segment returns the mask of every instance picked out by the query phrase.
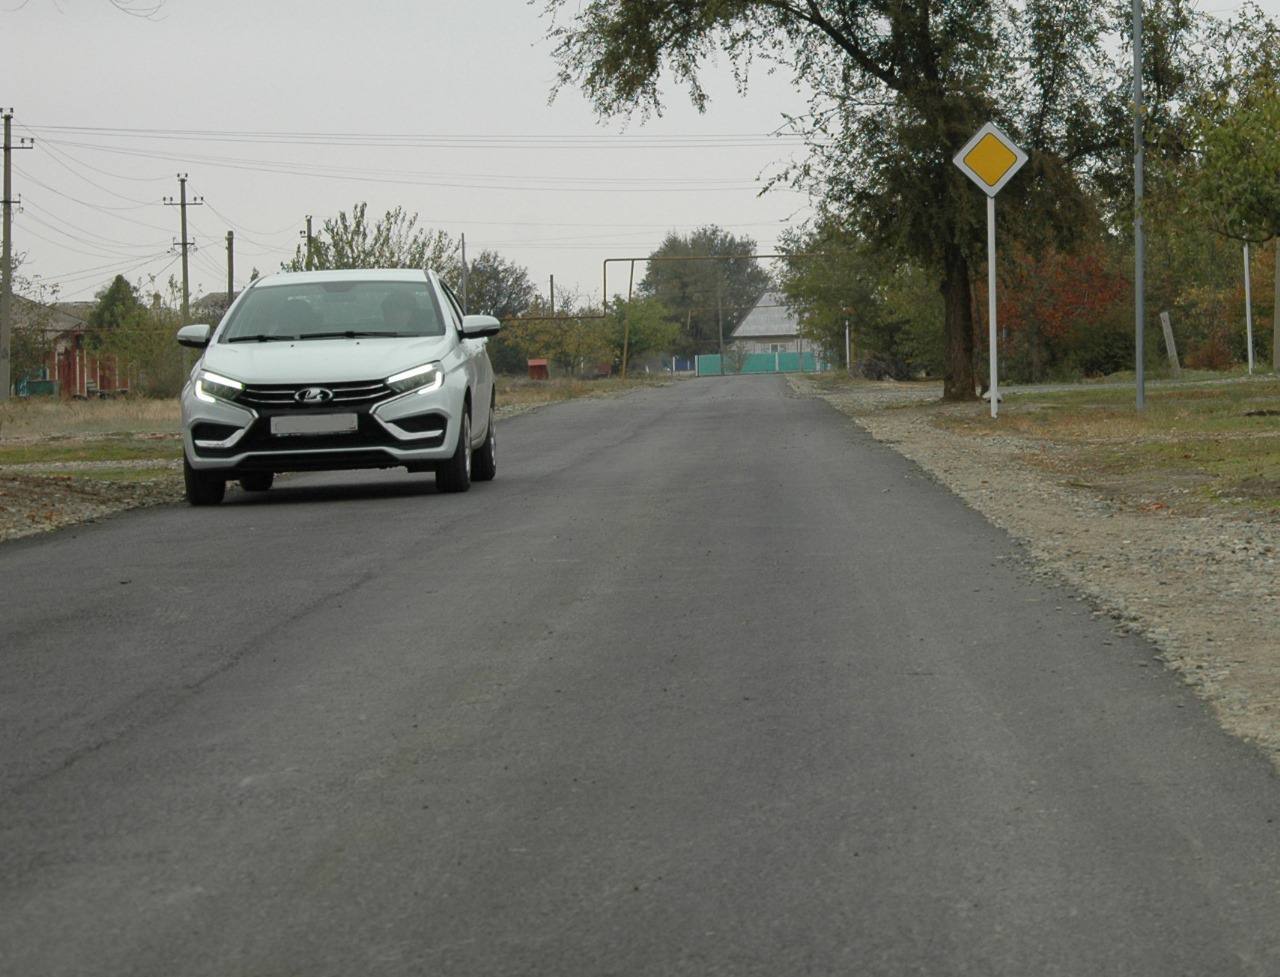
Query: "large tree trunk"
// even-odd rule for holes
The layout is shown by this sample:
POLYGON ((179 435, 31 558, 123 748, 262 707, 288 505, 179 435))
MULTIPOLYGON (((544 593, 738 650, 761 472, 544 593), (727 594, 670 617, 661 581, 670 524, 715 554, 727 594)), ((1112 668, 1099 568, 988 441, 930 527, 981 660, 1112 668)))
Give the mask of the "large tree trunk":
POLYGON ((962 250, 951 245, 944 253, 943 281, 940 290, 944 300, 944 331, 946 350, 946 362, 944 378, 944 400, 976 400, 973 363, 974 357, 974 335, 969 263, 962 250))

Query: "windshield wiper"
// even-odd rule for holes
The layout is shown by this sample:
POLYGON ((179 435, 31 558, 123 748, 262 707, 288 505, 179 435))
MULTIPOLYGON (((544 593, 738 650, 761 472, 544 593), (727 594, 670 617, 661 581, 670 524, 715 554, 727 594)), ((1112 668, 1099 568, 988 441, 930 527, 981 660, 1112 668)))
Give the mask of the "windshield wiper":
POLYGON ((305 333, 300 335, 299 339, 303 340, 331 338, 356 338, 379 337, 403 337, 411 334, 392 331, 375 331, 345 330, 347 331, 312 333, 305 333))
POLYGON ((256 334, 250 335, 230 337, 226 341, 229 343, 248 342, 294 341, 297 337, 291 336, 286 336, 271 334, 256 334))

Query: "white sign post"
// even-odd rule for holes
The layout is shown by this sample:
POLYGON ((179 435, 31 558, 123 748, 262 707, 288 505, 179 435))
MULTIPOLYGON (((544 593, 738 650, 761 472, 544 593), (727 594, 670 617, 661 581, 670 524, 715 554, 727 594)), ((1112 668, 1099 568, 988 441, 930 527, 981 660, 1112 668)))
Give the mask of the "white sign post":
POLYGON ((989 355, 989 393, 992 418, 998 417, 999 392, 998 387, 996 277, 995 218, 995 196, 1026 162, 1029 157, 993 123, 986 123, 953 158, 953 162, 987 194, 988 255, 989 355))
POLYGON ((1249 243, 1245 242, 1243 248, 1246 319, 1247 358, 1248 372, 1251 376, 1254 370, 1253 332, 1252 325, 1250 252, 1249 243))

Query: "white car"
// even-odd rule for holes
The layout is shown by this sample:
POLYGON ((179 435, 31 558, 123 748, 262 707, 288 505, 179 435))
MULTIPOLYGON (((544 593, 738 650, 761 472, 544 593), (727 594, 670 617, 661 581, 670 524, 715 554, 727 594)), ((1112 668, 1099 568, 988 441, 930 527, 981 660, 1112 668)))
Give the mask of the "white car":
POLYGON ((203 350, 181 394, 186 495, 192 505, 215 505, 223 499, 227 481, 237 479, 246 491, 266 491, 277 472, 404 467, 411 471, 434 471, 440 491, 465 492, 474 480, 490 480, 496 473, 493 370, 485 348, 488 336, 498 333, 499 321, 491 316, 464 315, 455 296, 435 272, 395 269, 283 273, 258 279, 240 294, 217 326, 187 325, 178 332, 178 343, 203 350))

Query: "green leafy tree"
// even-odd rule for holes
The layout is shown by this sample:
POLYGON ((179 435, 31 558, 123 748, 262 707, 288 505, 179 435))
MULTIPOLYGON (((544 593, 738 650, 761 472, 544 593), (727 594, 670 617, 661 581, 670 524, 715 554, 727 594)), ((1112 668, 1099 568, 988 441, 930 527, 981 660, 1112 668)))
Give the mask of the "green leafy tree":
MULTIPOLYGON (((181 389, 190 365, 185 351, 175 342, 174 335, 182 324, 180 311, 181 293, 179 282, 171 276, 161 293, 155 278, 149 278, 147 292, 151 297, 151 304, 144 306, 139 304, 110 331, 108 341, 102 348, 101 353, 114 355, 134 373, 137 381, 134 389, 145 396, 162 397, 175 397, 181 389)), ((132 286, 135 296, 143 291, 141 286, 132 286)))
POLYGON ((680 330, 674 350, 683 356, 716 351, 722 330, 726 343, 733 330, 756 302, 769 283, 768 273, 751 256, 757 249, 756 241, 748 237, 737 237, 714 225, 707 225, 683 236, 672 231, 651 255, 645 276, 638 285, 639 295, 657 300, 680 330))
MULTIPOLYGON (((1206 123, 1201 136, 1202 160, 1198 185, 1201 208, 1218 234, 1235 240, 1257 244, 1280 238, 1280 75, 1274 62, 1255 71, 1234 98, 1222 105, 1217 118, 1206 123)), ((1272 367, 1280 374, 1280 302, 1274 302, 1273 314, 1272 367)), ((1275 288, 1280 294, 1280 244, 1275 257, 1275 288)))
POLYGON ((583 306, 578 296, 572 293, 559 293, 553 316, 547 298, 536 295, 524 316, 508 322, 504 328, 505 340, 514 348, 521 359, 546 358, 564 375, 577 375, 596 365, 609 362, 614 350, 609 321, 599 314, 599 310, 583 306))
POLYGON ((123 275, 117 275, 107 287, 96 294, 97 304, 87 315, 88 332, 86 340, 89 349, 97 351, 110 346, 113 337, 118 331, 132 323, 144 310, 136 289, 123 275))
POLYGON ((492 315, 500 319, 521 315, 529 309, 536 295, 536 290, 530 279, 526 268, 503 258, 495 251, 485 250, 469 262, 467 284, 467 312, 471 313, 492 315))
POLYGON ((399 206, 370 223, 365 202, 354 204, 350 213, 341 210, 336 217, 323 220, 319 233, 313 235, 310 256, 306 252, 306 245, 300 243, 292 260, 282 264, 282 270, 380 268, 414 268, 435 270, 452 283, 459 279, 460 263, 457 243, 444 231, 418 227, 418 216, 408 214, 399 206))
MULTIPOLYGON (((485 250, 468 263, 467 297, 467 312, 493 315, 504 321, 523 315, 529 310, 536 296, 536 290, 529 278, 527 269, 503 258, 495 251, 485 250)), ((495 370, 501 373, 515 374, 524 372, 526 363, 519 347, 513 340, 509 321, 503 330, 489 340, 488 351, 495 370)))
MULTIPOLYGON (((598 0, 571 5, 565 0, 544 0, 550 15, 567 14, 552 30, 562 85, 579 84, 601 115, 661 111, 660 78, 670 77, 687 86, 697 108, 707 103, 697 72, 719 50, 730 56, 742 83, 753 60, 782 66, 815 93, 812 112, 790 121, 808 139, 809 157, 776 177, 813 194, 825 216, 857 229, 870 245, 895 252, 935 276, 944 302, 945 397, 964 400, 975 396, 973 282, 984 261, 985 223, 982 196, 950 162, 955 152, 988 119, 998 122, 1031 153, 1030 166, 1001 194, 1005 241, 1016 235, 1041 244, 1068 241, 1090 222, 1090 193, 1109 174, 1118 174, 1125 147, 1123 57, 1107 46, 1120 9, 1083 0, 1030 0, 1018 5, 976 0, 598 0)), ((1163 44, 1151 65, 1183 67, 1181 41, 1194 27, 1180 0, 1163 0, 1151 31, 1163 44)), ((1152 113, 1174 102, 1155 86, 1152 113)), ((1162 81, 1171 92, 1186 82, 1173 70, 1162 81)))
POLYGON ((800 318, 803 335, 823 349, 831 362, 845 361, 845 325, 849 326, 858 369, 873 377, 892 376, 901 380, 921 372, 939 376, 943 367, 941 339, 942 303, 934 281, 919 268, 873 246, 848 229, 828 220, 804 232, 784 235, 782 250, 808 256, 784 260, 779 281, 790 306, 800 318))
POLYGON ((672 352, 680 339, 680 327, 672 318, 669 310, 657 299, 650 297, 633 298, 630 302, 620 296, 615 296, 608 309, 608 327, 613 349, 612 361, 620 369, 625 348, 628 364, 632 364, 649 355, 672 352))

